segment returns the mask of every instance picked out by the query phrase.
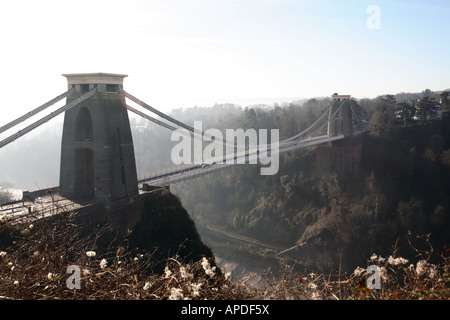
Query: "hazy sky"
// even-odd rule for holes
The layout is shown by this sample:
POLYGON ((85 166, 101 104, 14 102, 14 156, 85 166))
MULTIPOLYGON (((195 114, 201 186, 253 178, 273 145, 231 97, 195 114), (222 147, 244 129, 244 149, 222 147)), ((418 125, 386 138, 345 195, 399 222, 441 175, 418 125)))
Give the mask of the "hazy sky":
POLYGON ((352 95, 358 98, 371 97, 388 93, 421 91, 425 89, 442 90, 450 87, 450 66, 449 62, 450 40, 450 0, 393 0, 389 1, 339 0, 145 0, 110 1, 84 0, 70 1, 30 0, 0 2, 0 32, 1 40, 0 61, 2 102, 0 124, 5 123, 49 100, 67 89, 64 73, 95 72, 128 73, 124 84, 127 91, 164 112, 174 108, 250 99, 269 99, 288 100, 300 97, 328 96, 335 92, 352 95), (380 16, 366 10, 373 4, 379 9, 380 16), (368 21, 379 23, 375 29, 368 28, 368 21))

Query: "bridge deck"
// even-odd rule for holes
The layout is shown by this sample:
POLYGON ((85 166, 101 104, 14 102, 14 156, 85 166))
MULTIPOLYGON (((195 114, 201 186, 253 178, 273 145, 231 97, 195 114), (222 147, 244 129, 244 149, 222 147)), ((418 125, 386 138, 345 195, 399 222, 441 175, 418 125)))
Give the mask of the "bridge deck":
MULTIPOLYGON (((223 162, 205 166, 199 165, 180 166, 180 167, 168 169, 165 171, 159 171, 152 174, 146 175, 146 178, 142 178, 137 182, 141 185, 145 183, 154 186, 165 186, 185 180, 191 179, 212 172, 225 169, 235 165, 238 159, 233 156, 234 160, 232 163, 223 162)), ((299 149, 313 146, 343 139, 345 135, 328 136, 330 135, 322 135, 324 136, 311 137, 298 141, 293 141, 280 145, 276 151, 274 147, 273 150, 279 153, 283 153, 299 149)), ((258 156, 257 149, 250 150, 248 154, 239 155, 238 158, 247 157, 249 158, 258 156)))
POLYGON ((36 219, 44 218, 58 213, 75 210, 86 207, 92 204, 91 202, 77 202, 69 200, 58 195, 47 195, 49 196, 38 197, 35 201, 27 200, 23 200, 1 205, 0 206, 0 222, 22 223, 36 219))
MULTIPOLYGON (((22 200, 0 205, 0 223, 12 223, 14 224, 29 223, 38 219, 46 218, 59 213, 79 211, 82 209, 96 208, 94 207, 102 203, 94 199, 88 199, 70 200, 61 196, 57 192, 47 195, 38 197, 34 200, 22 200)), ((117 200, 107 205, 107 207, 111 207, 116 209, 122 206, 127 206, 148 194, 156 192, 160 192, 166 187, 160 187, 156 186, 147 191, 140 190, 139 195, 134 197, 131 199, 129 198, 117 200)), ((34 191, 34 193, 44 193, 48 191, 48 189, 34 191)))

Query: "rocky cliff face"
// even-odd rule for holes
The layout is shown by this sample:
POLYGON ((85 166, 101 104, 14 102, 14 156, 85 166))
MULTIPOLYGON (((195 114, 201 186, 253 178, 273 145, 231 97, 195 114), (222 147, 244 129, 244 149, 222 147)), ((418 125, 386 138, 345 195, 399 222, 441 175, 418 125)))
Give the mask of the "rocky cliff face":
POLYGON ((153 258, 157 260, 162 260, 170 257, 177 256, 186 262, 199 260, 204 256, 213 258, 213 254, 210 248, 203 243, 198 232, 194 222, 190 217, 178 198, 167 189, 156 197, 150 197, 145 200, 143 204, 141 217, 132 230, 128 237, 130 247, 142 249, 153 252, 153 258))
POLYGON ((318 146, 317 151, 316 166, 315 173, 316 177, 326 176, 332 174, 337 174, 341 177, 346 177, 348 178, 353 177, 360 171, 361 165, 362 140, 354 137, 347 137, 342 141, 338 141, 329 146, 318 146))
POLYGON ((194 223, 178 198, 169 191, 165 188, 133 198, 120 200, 107 205, 95 205, 80 211, 78 217, 79 223, 83 225, 83 235, 87 236, 102 229, 101 235, 96 241, 97 251, 104 251, 124 247, 130 250, 151 253, 152 267, 153 271, 161 271, 157 264, 164 265, 166 259, 177 256, 178 259, 187 262, 200 260, 204 256, 208 258, 214 258, 212 250, 203 243, 194 223))

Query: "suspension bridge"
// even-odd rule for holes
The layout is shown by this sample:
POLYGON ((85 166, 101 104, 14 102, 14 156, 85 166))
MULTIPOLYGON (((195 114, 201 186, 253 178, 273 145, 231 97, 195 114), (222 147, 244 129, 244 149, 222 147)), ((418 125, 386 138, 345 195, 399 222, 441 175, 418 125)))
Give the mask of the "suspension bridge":
MULTIPOLYGON (((0 149, 39 127, 64 112, 64 121, 61 151, 59 187, 51 188, 53 203, 56 195, 62 205, 72 208, 78 208, 78 200, 82 199, 89 204, 97 202, 110 204, 123 199, 132 199, 142 193, 221 170, 258 158, 263 159, 262 150, 266 150, 266 156, 284 153, 313 146, 331 143, 359 133, 355 128, 356 117, 353 111, 353 101, 350 97, 334 94, 329 107, 311 126, 301 132, 279 142, 262 145, 237 145, 232 141, 222 140, 223 145, 237 147, 233 154, 208 163, 175 165, 169 169, 137 175, 134 150, 129 121, 128 112, 134 113, 170 131, 182 129, 194 138, 203 138, 207 134, 156 109, 124 90, 122 81, 128 75, 105 73, 85 73, 81 74, 64 74, 68 82, 68 90, 20 117, 0 127, 0 134, 10 131, 27 120, 36 116, 66 98, 66 104, 27 126, 0 140, 0 149)), ((24 194, 23 200, 0 207, 0 215, 30 213, 30 207, 35 206, 35 198, 40 198, 50 191, 46 189, 24 194)), ((54 205, 49 204, 45 206, 41 200, 42 211, 52 212, 54 205)), ((208 136, 213 139, 219 138, 208 136)))

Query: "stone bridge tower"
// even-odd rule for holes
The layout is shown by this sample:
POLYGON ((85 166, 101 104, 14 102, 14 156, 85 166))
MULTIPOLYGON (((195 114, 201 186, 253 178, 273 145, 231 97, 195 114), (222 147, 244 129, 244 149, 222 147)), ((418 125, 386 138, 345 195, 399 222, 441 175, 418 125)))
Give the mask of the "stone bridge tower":
POLYGON ((95 199, 105 203, 139 194, 138 188, 134 150, 130 126, 123 91, 123 80, 127 75, 103 73, 86 73, 82 74, 63 74, 67 79, 69 89, 74 88, 75 92, 66 98, 68 104, 95 87, 97 93, 65 112, 61 151, 60 176, 60 191, 61 195, 70 199, 84 198, 95 199))
POLYGON ((342 134, 347 136, 353 134, 352 104, 357 103, 350 99, 350 95, 339 95, 336 93, 332 95, 332 106, 329 115, 329 119, 335 114, 335 116, 333 120, 329 122, 328 127, 328 135, 333 135, 331 136, 342 134), (340 107, 342 108, 336 113, 336 111, 340 107))
POLYGON ((336 93, 332 95, 332 104, 329 116, 330 120, 334 114, 334 119, 328 123, 328 135, 334 136, 337 135, 344 135, 345 139, 333 142, 328 145, 322 145, 317 147, 316 164, 316 168, 315 177, 326 177, 336 173, 340 178, 345 180, 354 177, 360 172, 362 151, 362 140, 360 136, 353 136, 353 113, 352 108, 357 107, 357 101, 350 99, 350 95, 339 95, 336 93))

